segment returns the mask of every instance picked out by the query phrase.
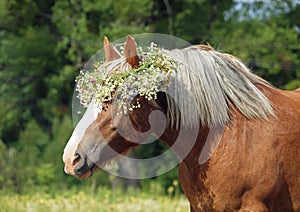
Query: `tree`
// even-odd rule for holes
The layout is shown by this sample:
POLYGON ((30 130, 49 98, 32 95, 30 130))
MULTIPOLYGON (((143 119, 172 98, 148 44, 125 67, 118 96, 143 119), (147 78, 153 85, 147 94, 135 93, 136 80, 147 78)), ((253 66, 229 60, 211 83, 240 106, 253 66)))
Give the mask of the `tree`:
POLYGON ((54 74, 59 65, 55 51, 55 38, 50 32, 45 20, 41 18, 43 11, 39 9, 37 3, 33 1, 20 2, 8 1, 4 1, 2 7, 4 7, 3 13, 0 13, 0 24, 1 28, 0 35, 1 39, 0 46, 0 62, 1 66, 0 77, 0 100, 3 107, 3 114, 7 114, 2 119, 3 125, 0 126, 0 135, 5 143, 14 142, 18 139, 19 131, 23 129, 27 122, 33 118, 46 130, 51 126, 51 117, 50 110, 54 107, 53 102, 46 98, 50 89, 47 81, 48 77, 54 74))
MULTIPOLYGON (((238 12, 231 14, 231 17, 227 20, 225 28, 223 22, 219 22, 214 25, 214 29, 211 33, 215 38, 215 43, 219 43, 217 47, 223 51, 231 53, 244 60, 252 68, 254 72, 268 80, 276 86, 283 88, 294 89, 300 86, 300 63, 299 59, 300 54, 299 31, 297 31, 297 27, 299 27, 295 21, 287 18, 296 11, 299 10, 299 6, 290 8, 288 12, 284 11, 278 11, 278 8, 285 8, 284 6, 280 7, 278 6, 279 2, 275 1, 273 7, 271 6, 265 8, 265 4, 261 3, 250 6, 253 10, 262 15, 253 17, 251 12, 247 17, 247 13, 242 16, 238 12)), ((250 9, 245 10, 249 11, 250 9)))
POLYGON ((212 0, 214 1, 200 0, 187 0, 183 1, 177 0, 165 0, 163 1, 158 0, 154 1, 156 6, 152 16, 151 20, 156 22, 153 25, 153 31, 168 34, 173 34, 173 35, 188 41, 194 44, 198 44, 202 42, 206 42, 211 40, 209 33, 214 22, 223 20, 223 15, 226 10, 230 9, 233 5, 233 1, 220 1, 212 0))

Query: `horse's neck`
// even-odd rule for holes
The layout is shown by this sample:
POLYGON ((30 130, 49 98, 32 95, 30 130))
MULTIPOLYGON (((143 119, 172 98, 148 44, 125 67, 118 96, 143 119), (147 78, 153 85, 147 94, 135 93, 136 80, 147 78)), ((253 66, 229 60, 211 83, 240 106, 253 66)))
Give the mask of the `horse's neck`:
POLYGON ((210 129, 206 127, 202 127, 198 129, 185 130, 181 131, 183 129, 178 129, 178 130, 170 128, 168 128, 165 132, 160 138, 160 140, 169 146, 178 156, 182 160, 187 160, 194 163, 199 163, 199 160, 201 152, 204 146, 210 131, 210 129))
MULTIPOLYGON (((201 152, 203 148, 207 151, 207 149, 209 154, 204 155, 204 162, 208 159, 212 152, 210 147, 215 146, 213 142, 215 138, 212 134, 216 133, 214 132, 220 133, 218 129, 217 131, 201 126, 193 129, 180 127, 177 130, 173 123, 167 121, 166 123, 167 125, 165 130, 159 139, 166 144, 178 155, 181 160, 188 160, 190 164, 198 164, 203 162, 200 157, 201 152), (207 147, 207 143, 209 144, 208 149, 207 147), (207 137, 208 139, 209 142, 207 142, 207 137)), ((155 111, 159 107, 164 114, 167 110, 167 104, 165 98, 161 92, 157 101, 158 106, 154 106, 150 104, 144 99, 140 99, 141 103, 144 107, 140 109, 138 108, 132 113, 131 120, 133 126, 137 131, 142 132, 148 131, 151 127, 148 117, 150 116, 151 112, 155 111)), ((156 119, 155 124, 160 123, 160 121, 156 119)), ((200 124, 200 117, 199 122, 200 124)))

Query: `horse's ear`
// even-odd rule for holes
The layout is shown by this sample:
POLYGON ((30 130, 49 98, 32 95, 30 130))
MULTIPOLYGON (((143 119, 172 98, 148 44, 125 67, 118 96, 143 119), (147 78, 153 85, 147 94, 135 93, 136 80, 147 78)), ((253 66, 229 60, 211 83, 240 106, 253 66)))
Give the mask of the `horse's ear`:
POLYGON ((104 38, 104 47, 106 60, 107 62, 117 59, 121 58, 121 56, 119 52, 110 44, 108 39, 105 35, 104 38))
POLYGON ((133 37, 129 35, 128 34, 126 41, 124 49, 124 55, 126 59, 126 60, 133 68, 138 66, 139 62, 139 58, 137 54, 137 46, 135 41, 133 37))

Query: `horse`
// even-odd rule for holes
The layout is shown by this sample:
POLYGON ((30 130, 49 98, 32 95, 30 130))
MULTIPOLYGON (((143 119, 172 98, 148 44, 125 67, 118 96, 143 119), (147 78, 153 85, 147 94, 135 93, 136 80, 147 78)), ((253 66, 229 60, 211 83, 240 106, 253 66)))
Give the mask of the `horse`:
MULTIPOLYGON (((171 98, 166 92, 159 92, 156 99, 149 100, 140 95, 139 100, 141 107, 130 111, 126 114, 116 115, 117 105, 114 101, 104 102, 102 110, 93 106, 89 106, 82 119, 76 127, 65 148, 63 158, 66 173, 82 179, 90 177, 97 168, 142 143, 133 142, 137 133, 148 132, 151 128, 149 117, 153 111, 159 111, 166 116, 166 125, 162 134, 158 136, 160 141, 168 145, 181 159, 178 170, 178 176, 183 191, 190 203, 190 211, 251 211, 255 212, 272 211, 300 211, 300 94, 299 89, 294 91, 285 91, 274 87, 268 82, 251 72, 247 66, 239 59, 229 54, 222 53, 207 45, 199 45, 169 51, 179 61, 189 65, 193 72, 181 67, 172 77, 182 84, 182 90, 178 89, 171 98), (191 139, 188 133, 176 142, 182 128, 187 132, 191 129, 196 129, 195 142, 188 148, 191 139), (216 135, 211 140, 212 149, 206 145, 210 132, 219 125, 216 135), (204 149, 208 150, 208 158, 201 161, 201 153, 204 149), (190 108, 188 103, 191 96, 196 106, 190 108), (127 132, 126 137, 120 131, 127 132), (88 120, 84 117, 94 117, 88 120), (135 132, 131 134, 133 128, 135 132)), ((138 67, 140 58, 137 53, 137 44, 132 36, 128 36, 125 44, 123 56, 117 51, 105 36, 104 45, 106 62, 119 61, 115 68, 130 67, 138 67)))

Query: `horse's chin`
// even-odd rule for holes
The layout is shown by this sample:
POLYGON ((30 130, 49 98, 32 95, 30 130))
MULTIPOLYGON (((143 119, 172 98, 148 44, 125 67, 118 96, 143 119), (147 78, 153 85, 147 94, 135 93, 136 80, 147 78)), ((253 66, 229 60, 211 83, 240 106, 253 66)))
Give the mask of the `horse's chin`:
POLYGON ((93 175, 93 171, 89 170, 89 171, 80 176, 76 176, 80 179, 86 179, 92 176, 93 175))
POLYGON ((90 178, 99 167, 97 166, 93 167, 95 168, 89 170, 83 174, 79 176, 75 176, 80 179, 85 179, 90 178))

